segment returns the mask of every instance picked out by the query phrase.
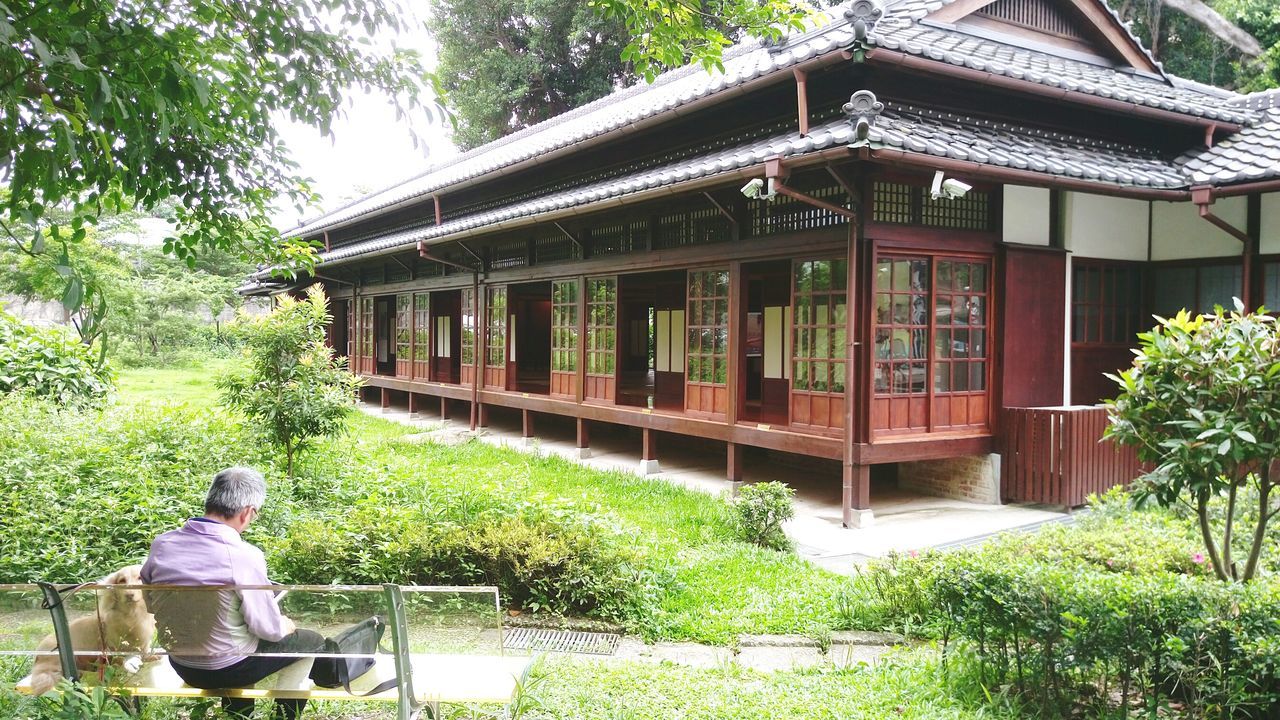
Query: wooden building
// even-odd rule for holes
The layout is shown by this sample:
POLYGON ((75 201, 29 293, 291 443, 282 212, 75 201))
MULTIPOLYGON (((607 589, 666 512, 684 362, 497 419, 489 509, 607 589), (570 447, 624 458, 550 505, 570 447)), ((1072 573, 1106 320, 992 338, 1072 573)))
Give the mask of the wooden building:
MULTIPOLYGON (((641 427, 645 461, 653 461, 659 432, 716 440, 731 480, 740 479, 744 446, 841 460, 846 525, 869 522, 871 467, 994 468, 1018 419, 1008 409, 1093 403, 1111 392, 1100 373, 1128 364, 1128 349, 1151 313, 1206 308, 1235 296, 1280 307, 1280 117, 1276 92, 1243 96, 1169 76, 1100 0, 856 0, 832 10, 826 22, 772 44, 746 43, 728 50, 723 74, 683 67, 492 143, 290 231, 324 246, 315 276, 334 300, 333 342, 376 394, 407 393, 411 406, 467 407, 472 425, 483 425, 493 405, 522 410, 528 434, 540 414, 574 417, 583 449, 593 423, 641 427), (967 192, 935 193, 937 172, 971 187, 967 192), (743 188, 752 180, 766 198, 747 198, 743 188)), ((263 274, 248 291, 278 292, 284 285, 263 274)))

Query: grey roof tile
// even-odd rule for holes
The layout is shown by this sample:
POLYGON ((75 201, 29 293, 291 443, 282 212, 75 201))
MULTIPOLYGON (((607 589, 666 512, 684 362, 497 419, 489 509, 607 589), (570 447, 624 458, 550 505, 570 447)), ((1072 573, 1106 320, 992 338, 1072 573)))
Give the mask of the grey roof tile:
POLYGON ((1280 108, 1263 111, 1259 121, 1220 141, 1213 148, 1202 148, 1191 151, 1178 158, 1176 163, 1188 176, 1191 184, 1206 184, 1210 183, 1227 184, 1243 181, 1280 177, 1280 108))

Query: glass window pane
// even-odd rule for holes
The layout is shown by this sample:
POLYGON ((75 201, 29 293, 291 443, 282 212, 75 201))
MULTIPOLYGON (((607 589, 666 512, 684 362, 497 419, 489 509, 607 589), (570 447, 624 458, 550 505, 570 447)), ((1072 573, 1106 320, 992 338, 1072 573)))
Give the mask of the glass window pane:
POLYGON ((949 392, 951 387, 950 382, 950 363, 939 363, 935 365, 934 380, 934 388, 935 392, 949 392))
POLYGON ((971 391, 980 391, 985 390, 985 362, 973 362, 969 364, 970 375, 969 378, 969 387, 971 391))

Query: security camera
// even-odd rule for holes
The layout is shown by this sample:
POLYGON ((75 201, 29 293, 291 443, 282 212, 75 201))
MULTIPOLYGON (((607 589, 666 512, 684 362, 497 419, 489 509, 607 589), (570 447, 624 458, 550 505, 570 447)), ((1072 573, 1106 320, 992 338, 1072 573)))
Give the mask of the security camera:
POLYGON ((773 180, 769 179, 767 190, 765 180, 760 178, 755 178, 746 183, 741 189, 740 192, 749 199, 761 199, 770 200, 774 195, 773 180))
POLYGON ((938 170, 935 174, 931 189, 931 197, 936 200, 941 198, 954 199, 964 197, 972 188, 972 186, 959 180, 945 178, 943 171, 938 170))

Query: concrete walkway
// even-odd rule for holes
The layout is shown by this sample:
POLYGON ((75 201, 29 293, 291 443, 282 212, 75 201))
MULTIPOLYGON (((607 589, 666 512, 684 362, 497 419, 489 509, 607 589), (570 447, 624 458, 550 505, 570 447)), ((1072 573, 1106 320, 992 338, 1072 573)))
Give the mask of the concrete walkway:
MULTIPOLYGON (((958 544, 1002 531, 1035 526, 1071 517, 1050 508, 1022 505, 989 505, 928 496, 902 491, 892 484, 876 483, 871 490, 875 525, 860 529, 844 529, 841 524, 841 495, 840 468, 837 462, 753 452, 746 457, 744 477, 747 482, 782 480, 796 490, 796 517, 784 527, 800 555, 832 571, 850 575, 858 564, 894 551, 902 552, 958 544)), ((639 473, 641 444, 637 430, 593 424, 590 458, 579 459, 572 421, 539 415, 535 429, 536 440, 527 443, 521 436, 520 413, 495 407, 490 410, 490 425, 478 433, 480 441, 526 451, 556 454, 596 469, 639 473)), ((659 471, 651 477, 716 495, 731 493, 731 485, 725 478, 725 444, 663 435, 658 444, 659 471)), ((441 441, 454 441, 469 429, 466 416, 444 422, 434 412, 412 419, 405 408, 384 409, 364 402, 359 406, 364 413, 404 424, 421 432, 440 433, 441 441)))

